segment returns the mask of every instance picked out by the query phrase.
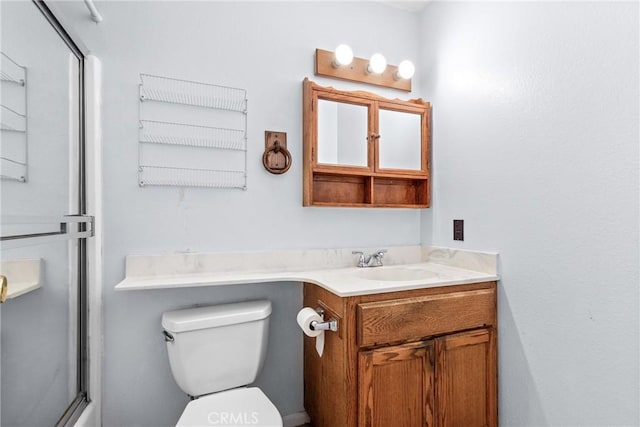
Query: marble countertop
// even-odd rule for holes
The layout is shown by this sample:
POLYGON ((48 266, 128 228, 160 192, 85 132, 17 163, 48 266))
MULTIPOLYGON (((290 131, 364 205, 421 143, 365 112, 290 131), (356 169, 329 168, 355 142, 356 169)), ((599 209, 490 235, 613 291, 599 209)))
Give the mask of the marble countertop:
POLYGON ((143 290, 293 281, 314 283, 341 297, 398 291, 461 284, 475 283, 498 280, 497 254, 427 246, 388 247, 384 267, 354 268, 357 257, 351 254, 352 250, 362 250, 369 254, 380 248, 327 249, 288 251, 196 254, 192 253, 148 256, 127 256, 126 261, 126 278, 116 285, 115 290, 143 290))

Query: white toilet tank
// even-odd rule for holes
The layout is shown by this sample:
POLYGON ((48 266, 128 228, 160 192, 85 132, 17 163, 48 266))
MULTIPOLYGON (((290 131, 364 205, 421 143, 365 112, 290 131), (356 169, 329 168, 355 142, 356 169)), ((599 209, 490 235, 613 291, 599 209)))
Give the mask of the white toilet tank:
POLYGON ((271 302, 267 300, 254 301, 179 310, 163 313, 162 320, 171 369, 177 383, 183 391, 194 397, 251 384, 256 378, 262 367, 266 353, 268 338, 269 317, 271 313, 271 302))

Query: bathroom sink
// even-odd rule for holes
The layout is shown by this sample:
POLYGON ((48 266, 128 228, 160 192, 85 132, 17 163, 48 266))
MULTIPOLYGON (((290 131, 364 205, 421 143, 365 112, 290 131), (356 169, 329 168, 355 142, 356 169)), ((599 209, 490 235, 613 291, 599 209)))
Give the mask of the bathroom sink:
POLYGON ((411 281, 429 279, 436 277, 436 273, 424 269, 392 268, 379 267, 381 268, 368 268, 357 271, 356 274, 360 278, 368 280, 387 281, 411 281))

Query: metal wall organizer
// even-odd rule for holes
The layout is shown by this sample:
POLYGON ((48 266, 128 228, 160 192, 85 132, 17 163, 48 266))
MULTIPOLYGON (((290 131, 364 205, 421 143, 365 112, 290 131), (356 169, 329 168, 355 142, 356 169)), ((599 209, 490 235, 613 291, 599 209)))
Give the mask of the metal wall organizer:
POLYGON ((145 120, 140 120, 140 142, 181 145, 199 147, 217 148, 231 150, 245 150, 245 134, 244 130, 220 128, 198 125, 190 125, 179 123, 145 120))
POLYGON ((27 104, 27 70, 4 53, 0 51, 0 79, 2 94, 2 102, 0 106, 0 133, 2 144, 0 148, 0 179, 25 183, 27 180, 28 159, 27 104))
POLYGON ((222 170, 183 168, 160 167, 154 166, 141 166, 140 175, 141 181, 150 185, 184 186, 221 188, 244 188, 245 184, 245 171, 222 170))
POLYGON ((145 74, 140 74, 139 143, 139 186, 151 185, 246 189, 247 107, 246 90, 204 83, 145 74), (164 108, 154 110, 147 108, 153 104, 165 104, 164 108), (208 161, 217 167, 199 167, 208 161), (167 151, 159 152, 153 147, 164 146, 167 151))

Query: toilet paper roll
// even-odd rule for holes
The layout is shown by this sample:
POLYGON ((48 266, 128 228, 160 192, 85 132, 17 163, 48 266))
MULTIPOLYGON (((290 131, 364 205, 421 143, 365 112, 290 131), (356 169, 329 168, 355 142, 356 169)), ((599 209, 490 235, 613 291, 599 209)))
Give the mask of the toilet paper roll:
POLYGON ((311 329, 311 322, 323 322, 322 318, 314 309, 307 307, 300 309, 297 315, 297 323, 302 330, 307 336, 316 338, 316 350, 320 357, 322 357, 324 345, 324 331, 314 330, 311 329))

